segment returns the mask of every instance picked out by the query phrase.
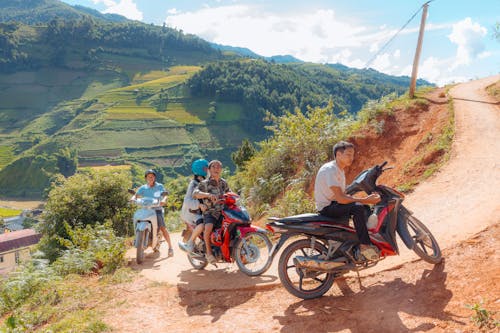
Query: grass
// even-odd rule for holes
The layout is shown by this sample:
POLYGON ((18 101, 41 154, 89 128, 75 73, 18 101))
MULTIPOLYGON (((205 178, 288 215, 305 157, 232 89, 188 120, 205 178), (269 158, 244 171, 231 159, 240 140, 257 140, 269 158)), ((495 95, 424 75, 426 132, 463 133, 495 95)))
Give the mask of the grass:
POLYGON ((213 154, 221 160, 232 149, 236 149, 243 139, 249 136, 240 124, 243 113, 242 107, 234 103, 217 103, 215 118, 210 120, 209 112, 213 99, 191 97, 185 83, 192 75, 201 70, 201 66, 175 66, 166 71, 159 70, 159 64, 133 63, 134 57, 107 55, 126 67, 120 74, 113 70, 89 73, 83 71, 54 69, 30 73, 17 73, 13 75, 0 75, 0 98, 2 105, 0 112, 0 133, 12 138, 0 150, 0 169, 12 161, 15 154, 9 149, 27 150, 35 145, 36 152, 42 151, 52 153, 61 147, 77 147, 81 165, 87 166, 128 163, 144 163, 151 166, 183 168, 185 162, 183 156, 190 150, 213 154), (52 99, 52 90, 55 95, 64 95, 73 99, 63 102, 52 99), (122 88, 125 72, 133 84, 122 88), (21 109, 6 108, 10 105, 21 105, 21 109), (46 109, 50 111, 40 115, 46 109))
POLYGON ((101 123, 97 128, 100 130, 118 130, 118 131, 130 129, 158 128, 164 128, 179 127, 179 124, 169 119, 154 119, 146 121, 142 119, 132 120, 118 120, 112 121, 106 120, 101 123))
POLYGON ((86 150, 120 149, 123 148, 150 148, 160 146, 164 146, 165 144, 176 145, 190 144, 193 142, 188 133, 183 127, 178 127, 167 130, 147 129, 139 131, 135 130, 113 131, 99 131, 94 135, 88 137, 81 141, 80 150, 86 150))
POLYGON ((434 162, 426 166, 426 169, 420 178, 398 186, 398 190, 404 192, 408 192, 412 191, 414 187, 424 180, 430 177, 442 167, 450 158, 451 148, 455 132, 454 122, 455 124, 454 113, 453 100, 448 101, 448 122, 440 133, 438 137, 434 138, 430 134, 424 138, 422 144, 426 147, 412 159, 406 163, 405 170, 409 170, 418 164, 421 164, 426 157, 436 153, 440 158, 436 158, 434 162))
POLYGON ((43 287, 17 308, 5 314, 0 322, 0 332, 31 332, 35 331, 52 332, 84 332, 95 333, 111 331, 109 327, 103 322, 103 312, 97 308, 107 304, 113 305, 110 301, 116 298, 121 289, 113 287, 120 284, 132 282, 137 274, 130 269, 125 267, 119 269, 112 274, 102 276, 100 279, 91 276, 69 275, 57 282, 47 289, 43 287))
POLYGON ((498 100, 500 101, 500 81, 497 81, 497 82, 487 87, 487 92, 492 96, 498 100))
POLYGON ((79 153, 79 157, 87 158, 104 157, 118 157, 122 155, 123 151, 122 149, 100 149, 98 150, 94 150, 80 151, 79 153))
POLYGON ((20 214, 21 214, 22 210, 18 209, 4 208, 0 207, 0 218, 5 218, 17 216, 20 214))
POLYGON ((495 318, 496 312, 488 310, 484 307, 483 300, 479 302, 474 304, 467 304, 466 307, 472 310, 474 314, 470 318, 473 323, 480 329, 487 329, 491 330, 500 328, 500 321, 495 318))
POLYGON ((163 157, 174 156, 180 156, 183 152, 182 146, 178 145, 173 145, 171 146, 164 146, 156 147, 148 149, 127 149, 127 153, 135 158, 163 157))
POLYGON ((9 163, 14 159, 14 154, 11 146, 0 146, 0 169, 2 168, 9 163))

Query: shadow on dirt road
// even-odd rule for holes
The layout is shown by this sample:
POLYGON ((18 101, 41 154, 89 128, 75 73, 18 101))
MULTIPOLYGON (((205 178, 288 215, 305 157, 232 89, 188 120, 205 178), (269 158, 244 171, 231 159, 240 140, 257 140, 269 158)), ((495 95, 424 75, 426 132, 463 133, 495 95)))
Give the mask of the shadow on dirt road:
POLYGON ((252 299, 257 291, 256 285, 276 281, 276 276, 264 275, 253 277, 247 276, 239 271, 225 268, 209 270, 194 270, 182 271, 179 275, 180 282, 177 286, 179 296, 181 300, 179 304, 186 307, 186 313, 190 316, 210 316, 212 324, 217 321, 230 309, 239 305, 243 304, 252 299), (210 286, 215 280, 219 285, 211 289, 210 286), (243 286, 238 284, 243 282, 243 286), (213 298, 209 296, 213 294, 213 298))
POLYGON ((326 332, 338 331, 363 332, 421 332, 435 329, 432 319, 438 319, 442 321, 454 321, 460 324, 465 324, 455 319, 445 309, 452 296, 452 292, 446 288, 447 273, 444 272, 445 262, 431 269, 423 271, 422 276, 414 283, 408 283, 399 278, 385 282, 379 282, 369 286, 363 286, 362 290, 354 290, 343 280, 339 280, 336 285, 340 290, 340 295, 327 296, 317 299, 297 302, 290 305, 285 311, 283 316, 274 316, 273 319, 278 320, 282 326, 281 332, 298 332, 303 331, 326 332), (426 317, 432 318, 429 322, 412 327, 404 324, 405 315, 411 316, 426 317))

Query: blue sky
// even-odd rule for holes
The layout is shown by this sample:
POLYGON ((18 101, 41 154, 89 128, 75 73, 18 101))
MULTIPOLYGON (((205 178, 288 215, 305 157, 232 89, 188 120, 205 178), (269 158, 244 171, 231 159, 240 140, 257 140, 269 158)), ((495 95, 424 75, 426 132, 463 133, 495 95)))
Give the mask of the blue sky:
MULTIPOLYGON (((259 0, 62 0, 71 5, 77 4, 96 9, 104 13, 117 13, 129 18, 158 25, 164 24, 194 34, 208 41, 231 46, 246 47, 263 56, 281 55, 288 54, 305 61, 320 63, 341 63, 349 67, 362 68, 368 66, 391 75, 410 75, 414 57, 422 11, 417 10, 427 1, 379 0, 310 0, 306 1, 288 0, 263 1, 259 0), (416 15, 403 30, 396 34, 417 11, 416 15)), ((429 4, 422 50, 419 63, 418 77, 441 85, 453 82, 459 82, 500 73, 500 42, 493 38, 494 25, 500 21, 500 0, 459 1, 455 0, 433 0, 429 4)))

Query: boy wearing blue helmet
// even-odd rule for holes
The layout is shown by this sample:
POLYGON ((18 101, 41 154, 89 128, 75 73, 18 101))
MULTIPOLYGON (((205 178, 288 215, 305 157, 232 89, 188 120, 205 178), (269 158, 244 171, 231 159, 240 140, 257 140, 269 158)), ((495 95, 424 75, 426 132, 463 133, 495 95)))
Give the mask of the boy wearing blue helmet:
POLYGON ((199 183, 204 180, 207 174, 208 166, 208 161, 204 159, 198 159, 192 163, 192 172, 194 176, 189 185, 183 201, 183 204, 181 210, 181 219, 186 223, 195 227, 190 237, 187 242, 180 241, 178 244, 181 250, 188 252, 192 252, 194 247, 194 240, 204 231, 203 219, 201 212, 202 205, 198 199, 193 198, 193 191, 197 188, 199 183))

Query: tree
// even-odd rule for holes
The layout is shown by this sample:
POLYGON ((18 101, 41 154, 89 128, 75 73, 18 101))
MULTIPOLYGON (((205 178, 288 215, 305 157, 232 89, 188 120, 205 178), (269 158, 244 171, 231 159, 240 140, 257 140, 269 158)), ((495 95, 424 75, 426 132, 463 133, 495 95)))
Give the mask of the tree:
POLYGON ((248 139, 244 139, 241 145, 238 149, 238 150, 234 152, 231 154, 231 158, 233 162, 237 167, 240 171, 245 169, 245 162, 249 160, 255 155, 256 151, 255 147, 253 145, 248 139))
POLYGON ((56 155, 57 161, 57 166, 61 174, 66 177, 72 176, 76 171, 78 162, 76 150, 72 150, 67 147, 58 152, 56 155))
POLYGON ((55 260, 59 254, 61 250, 65 249, 64 240, 71 239, 68 230, 77 227, 84 228, 88 225, 92 226, 102 224, 106 221, 111 221, 114 230, 119 236, 130 235, 132 230, 131 221, 131 209, 128 204, 129 195, 126 190, 129 180, 126 174, 107 171, 79 173, 67 178, 61 177, 57 179, 49 193, 44 218, 39 225, 39 230, 42 234, 41 248, 50 260, 55 260))

